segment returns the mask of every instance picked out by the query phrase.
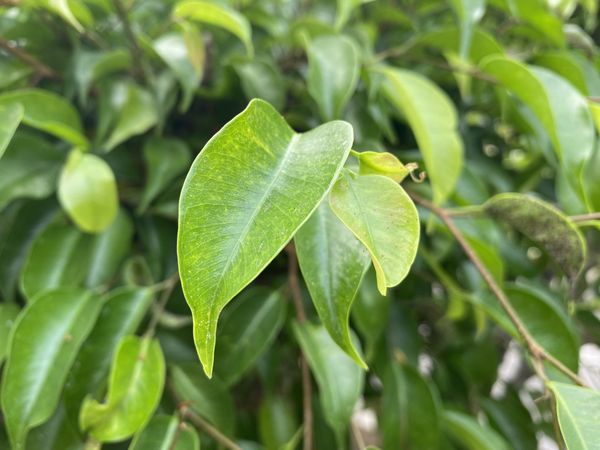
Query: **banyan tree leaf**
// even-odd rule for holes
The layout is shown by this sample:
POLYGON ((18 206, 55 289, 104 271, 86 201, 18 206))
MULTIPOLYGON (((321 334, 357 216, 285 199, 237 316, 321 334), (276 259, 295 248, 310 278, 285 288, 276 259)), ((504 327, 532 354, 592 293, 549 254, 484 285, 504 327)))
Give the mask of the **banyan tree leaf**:
POLYGON ((207 144, 194 162, 183 186, 180 201, 178 239, 178 262, 183 290, 194 319, 194 339, 196 348, 207 375, 212 375, 217 322, 220 312, 229 301, 257 276, 284 247, 329 191, 349 152, 352 142, 352 129, 349 124, 339 121, 328 123, 306 133, 296 134, 278 113, 266 102, 254 99, 245 110, 221 129, 207 144))
POLYGON ((131 450, 200 450, 200 441, 197 433, 193 427, 181 421, 176 417, 163 415, 156 415, 141 432, 136 435, 128 449, 131 450))
POLYGON ((252 33, 250 24, 244 15, 226 5, 215 3, 209 1, 193 0, 189 0, 176 3, 173 14, 177 18, 186 18, 222 28, 237 36, 243 43, 249 56, 253 56, 254 52, 252 41, 252 33))
POLYGON ((553 382, 548 384, 555 397, 559 426, 568 450, 590 450, 595 449, 600 441, 600 428, 597 426, 600 419, 600 395, 597 391, 590 389, 563 383, 553 382))
POLYGON ((464 60, 468 57, 471 45, 471 41, 473 37, 473 29, 483 16, 485 12, 486 0, 452 0, 452 4, 460 21, 460 43, 459 54, 464 60))
POLYGON ((492 428, 480 425, 476 419, 463 413, 452 411, 446 411, 444 414, 444 428, 453 440, 462 445, 462 448, 469 450, 509 450, 510 448, 504 439, 492 428))
POLYGON ((10 103, 12 104, 4 105, 0 104, 0 123, 2 124, 2 128, 0 128, 0 157, 1 159, 16 130, 23 117, 24 109, 20 103, 10 103))
POLYGON ((323 201, 303 226, 299 229, 294 238, 300 267, 305 281, 318 314, 334 341, 362 367, 366 369, 366 365, 358 351, 354 348, 350 333, 349 320, 352 303, 366 271, 370 265, 370 258, 367 249, 335 215, 327 201, 323 201))
POLYGON ((59 289, 40 294, 21 312, 13 328, 7 362, 2 378, 2 409, 13 450, 23 450, 28 430, 45 422, 56 409, 65 380, 80 347, 96 320, 102 304, 96 296, 87 291, 76 289, 59 289))
POLYGON ((404 116, 408 122, 415 136, 423 157, 428 177, 431 181, 434 201, 438 204, 442 203, 454 190, 463 166, 463 144, 458 129, 458 123, 457 114, 454 106, 446 94, 436 85, 421 75, 411 71, 394 68, 383 67, 375 70, 384 75, 383 92, 389 100, 404 116))
POLYGON ((124 336, 120 342, 113 358, 106 402, 100 403, 89 397, 85 399, 82 405, 79 418, 80 428, 86 431, 98 441, 103 442, 114 442, 126 439, 131 436, 143 427, 151 417, 159 402, 163 392, 165 373, 165 363, 163 354, 158 341, 148 337, 124 336))
POLYGON ((515 193, 507 193, 494 196, 484 204, 484 211, 495 219, 506 223, 523 234, 546 252, 557 264, 565 274, 572 278, 576 277, 582 269, 586 258, 586 245, 583 236, 575 224, 560 211, 549 203, 531 196, 515 193))
POLYGON ((379 175, 357 176, 346 170, 334 186, 330 195, 330 206, 339 219, 344 223, 365 246, 370 253, 377 276, 377 285, 380 292, 385 295, 388 287, 396 286, 406 277, 415 258, 419 240, 420 230, 418 214, 415 205, 403 189, 389 178, 379 175))
POLYGON ((359 55, 356 46, 350 38, 342 35, 336 36, 320 36, 309 42, 307 46, 308 66, 307 83, 308 91, 318 105, 323 120, 331 120, 341 118, 344 108, 356 89, 359 76, 359 55))

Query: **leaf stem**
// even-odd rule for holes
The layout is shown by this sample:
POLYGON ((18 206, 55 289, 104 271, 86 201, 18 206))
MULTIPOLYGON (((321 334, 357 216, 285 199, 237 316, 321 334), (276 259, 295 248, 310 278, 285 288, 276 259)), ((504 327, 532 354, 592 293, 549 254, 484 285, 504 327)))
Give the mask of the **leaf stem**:
POLYGON ((592 212, 592 213, 577 215, 569 216, 570 219, 574 222, 583 222, 595 220, 600 220, 600 212, 592 212))
POLYGON ((581 386, 587 386, 583 380, 560 361, 546 351, 529 332, 513 307, 505 293, 496 282, 493 277, 454 223, 451 216, 444 208, 440 207, 425 199, 411 192, 410 194, 414 201, 437 215, 446 226, 462 248, 465 253, 474 265, 505 312, 516 328, 518 333, 534 360, 533 363, 534 369, 543 380, 548 381, 547 377, 544 373, 542 362, 546 361, 568 377, 575 383, 581 386))
POLYGON ((157 326, 168 302, 171 296, 173 290, 179 281, 179 274, 178 271, 159 285, 162 290, 161 297, 153 309, 153 313, 145 333, 145 337, 150 337, 154 335, 157 326))
MULTIPOLYGON (((313 446, 313 425, 312 402, 312 388, 310 376, 310 372, 306 358, 302 353, 301 355, 301 370, 302 380, 303 402, 303 450, 312 450, 313 446)), ((298 321, 302 323, 307 320, 303 305, 303 300, 298 277, 298 264, 295 245, 291 242, 286 248, 288 255, 288 283, 294 304, 298 321)))
POLYGON ((0 49, 2 49, 16 58, 20 60, 34 69, 37 76, 56 79, 61 79, 60 75, 51 68, 43 63, 33 56, 28 53, 13 42, 0 37, 0 49))

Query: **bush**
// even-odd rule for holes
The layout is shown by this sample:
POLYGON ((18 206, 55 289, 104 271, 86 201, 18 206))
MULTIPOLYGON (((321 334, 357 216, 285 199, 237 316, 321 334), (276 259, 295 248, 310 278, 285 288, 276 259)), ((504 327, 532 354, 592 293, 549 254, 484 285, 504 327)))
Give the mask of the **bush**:
POLYGON ((525 0, 384 1, 338 0, 184 1, 138 0, 36 1, 0 0, 0 330, 2 449, 199 449, 311 449, 354 448, 472 450, 531 449, 553 440, 571 450, 598 448, 600 395, 589 386, 598 382, 578 359, 583 343, 591 352, 600 335, 599 300, 600 157, 594 124, 600 124, 600 57, 595 43, 597 2, 525 0))

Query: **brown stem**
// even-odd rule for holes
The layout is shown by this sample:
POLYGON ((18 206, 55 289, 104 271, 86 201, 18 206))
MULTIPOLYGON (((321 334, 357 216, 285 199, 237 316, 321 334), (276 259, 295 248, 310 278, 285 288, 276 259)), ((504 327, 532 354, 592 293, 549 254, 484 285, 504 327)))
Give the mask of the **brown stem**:
POLYGON ((529 332, 512 306, 507 296, 494 279, 483 263, 457 227, 451 217, 446 210, 411 192, 412 199, 438 216, 447 227, 478 271, 493 294, 516 328, 518 333, 534 360, 533 365, 536 371, 544 381, 547 381, 541 363, 545 360, 567 376, 575 383, 582 386, 586 386, 585 382, 562 363, 544 349, 529 332))
POLYGON ((570 216, 570 219, 574 222, 584 222, 594 220, 600 220, 600 212, 594 212, 592 213, 577 215, 570 216))
POLYGON ((28 53, 13 42, 0 37, 0 49, 4 50, 10 54, 28 65, 34 69, 38 77, 42 77, 60 79, 60 75, 51 68, 40 61, 28 53))
MULTIPOLYGON (((310 376, 310 372, 307 361, 304 355, 301 355, 301 371, 302 379, 303 401, 303 450, 312 450, 313 446, 313 425, 312 402, 312 388, 310 376)), ((298 321, 302 323, 307 320, 303 305, 303 300, 298 277, 298 264, 296 252, 294 244, 290 243, 286 248, 288 255, 288 281, 290 290, 294 304, 298 321)))

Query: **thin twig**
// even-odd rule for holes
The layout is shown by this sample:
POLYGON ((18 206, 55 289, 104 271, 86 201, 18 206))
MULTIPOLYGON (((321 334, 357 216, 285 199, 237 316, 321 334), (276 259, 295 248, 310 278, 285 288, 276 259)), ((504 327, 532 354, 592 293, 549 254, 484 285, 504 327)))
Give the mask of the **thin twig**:
MULTIPOLYGON (((313 425, 312 402, 312 388, 310 376, 310 372, 307 361, 303 353, 301 356, 301 369, 303 397, 303 450, 312 450, 313 446, 313 425)), ((303 300, 298 277, 298 262, 295 248, 292 242, 286 248, 288 255, 288 281, 290 290, 294 304, 298 321, 302 323, 307 320, 303 305, 303 300)))
POLYGON ((0 37, 0 48, 4 50, 13 56, 20 60, 34 69, 38 77, 42 77, 59 79, 61 78, 59 74, 51 68, 43 63, 33 56, 28 53, 13 42, 0 37))
POLYGON ((114 6, 120 21, 121 21, 126 37, 128 41, 134 69, 140 77, 144 75, 143 67, 142 52, 135 36, 132 30, 127 11, 121 0, 111 0, 114 6))
POLYGON ((592 213, 569 216, 570 219, 574 222, 583 222, 595 220, 600 220, 600 212, 594 212, 592 213))
POLYGON ((162 289, 162 293, 160 298, 153 310, 153 313, 144 336, 150 337, 154 335, 157 326, 160 320, 160 318, 165 308, 167 303, 171 296, 173 290, 179 280, 179 275, 180 274, 176 273, 170 277, 163 282, 160 286, 162 289))
POLYGON ((582 386, 587 386, 583 380, 560 361, 546 351, 529 332, 513 307, 505 293, 496 282, 490 273, 455 224, 451 217, 444 208, 440 207, 425 199, 411 192, 412 199, 438 216, 447 227, 478 271, 516 328, 519 335, 534 359, 533 367, 544 381, 547 381, 541 362, 546 361, 568 377, 575 383, 582 386))

